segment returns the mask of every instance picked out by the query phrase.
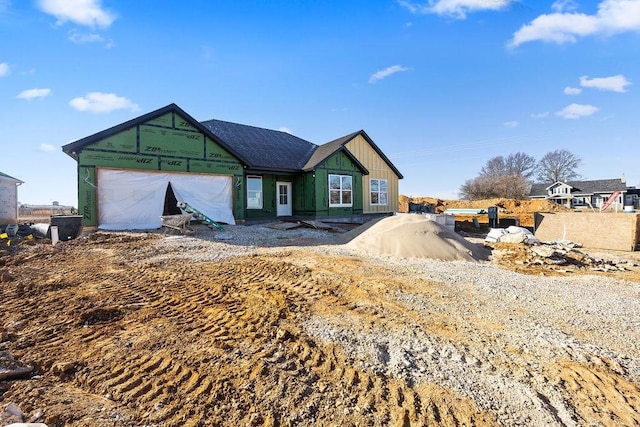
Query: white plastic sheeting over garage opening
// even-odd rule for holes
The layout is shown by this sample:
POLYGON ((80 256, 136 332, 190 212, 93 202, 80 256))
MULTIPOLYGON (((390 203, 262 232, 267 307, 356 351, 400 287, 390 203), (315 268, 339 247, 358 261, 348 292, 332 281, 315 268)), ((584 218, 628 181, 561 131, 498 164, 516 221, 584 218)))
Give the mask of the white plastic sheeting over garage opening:
POLYGON ((152 229, 161 227, 165 198, 170 183, 178 202, 185 202, 215 221, 235 225, 232 209, 232 185, 233 181, 231 176, 177 173, 131 171, 126 170, 98 169, 98 218, 99 228, 107 230, 152 229))

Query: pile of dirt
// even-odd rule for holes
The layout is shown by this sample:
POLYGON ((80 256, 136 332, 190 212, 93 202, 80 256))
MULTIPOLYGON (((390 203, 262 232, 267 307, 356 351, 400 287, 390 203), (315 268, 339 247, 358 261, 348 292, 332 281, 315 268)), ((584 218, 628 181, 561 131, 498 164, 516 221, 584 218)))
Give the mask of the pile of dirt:
POLYGON ((451 261, 456 260, 476 261, 488 259, 488 251, 483 247, 469 242, 455 232, 436 222, 427 220, 424 216, 411 214, 399 214, 376 221, 351 231, 348 236, 353 238, 347 243, 347 247, 372 255, 388 255, 405 258, 426 258, 451 261))
POLYGON ((399 212, 408 212, 408 203, 428 204, 434 206, 436 213, 441 213, 448 209, 486 209, 490 206, 497 206, 502 213, 507 214, 525 214, 537 212, 562 212, 571 210, 547 199, 520 200, 516 199, 500 198, 477 200, 446 200, 430 197, 408 197, 400 194, 399 203, 399 212))
MULTIPOLYGON (((408 197, 400 194, 398 212, 408 212, 409 203, 423 204, 433 206, 435 213, 442 213, 449 209, 484 209, 485 211, 491 206, 497 206, 499 217, 517 219, 520 226, 532 227, 533 225, 535 212, 566 212, 571 210, 547 199, 524 200, 500 198, 477 200, 446 200, 430 197, 408 197)), ((480 214, 478 215, 456 215, 456 222, 459 223, 467 222, 472 223, 475 217, 476 222, 487 224, 489 220, 487 214, 480 214)))

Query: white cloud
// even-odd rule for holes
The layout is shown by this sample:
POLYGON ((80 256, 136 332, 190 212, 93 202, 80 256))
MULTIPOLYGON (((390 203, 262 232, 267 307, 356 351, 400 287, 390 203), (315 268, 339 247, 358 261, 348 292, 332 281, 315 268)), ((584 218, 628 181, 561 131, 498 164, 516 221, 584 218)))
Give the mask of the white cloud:
POLYGON ((549 112, 542 112, 540 113, 534 113, 530 115, 531 118, 536 119, 540 119, 545 118, 549 116, 549 112))
POLYGON ((47 88, 40 89, 38 88, 34 88, 32 89, 24 90, 16 96, 16 98, 29 100, 37 98, 43 98, 51 94, 51 89, 47 88))
POLYGON ((498 10, 504 8, 513 2, 513 0, 429 0, 424 4, 419 4, 413 3, 409 0, 397 0, 399 4, 407 9, 412 13, 435 14, 449 16, 458 19, 466 19, 467 13, 485 10, 498 10))
POLYGON ((369 83, 374 83, 396 73, 406 71, 410 69, 399 65, 395 65, 387 68, 383 70, 378 71, 372 75, 371 75, 369 79, 369 83))
POLYGON ((121 109, 127 109, 131 111, 138 111, 138 106, 126 98, 118 96, 115 94, 96 92, 92 92, 83 97, 78 97, 73 99, 68 103, 71 107, 79 111, 85 111, 95 113, 109 113, 109 112, 121 109))
POLYGON ((39 150, 45 152, 52 152, 56 151, 56 147, 50 144, 48 144, 44 143, 40 145, 39 150))
POLYGON ((557 12, 538 16, 529 24, 523 26, 514 34, 512 39, 509 43, 509 47, 516 47, 524 43, 538 40, 548 42, 554 42, 558 44, 569 43, 575 43, 578 37, 583 37, 593 35, 609 35, 629 31, 640 31, 640 0, 603 0, 598 6, 598 12, 594 15, 589 15, 574 12, 571 7, 571 12, 562 12, 558 10, 567 10, 567 2, 554 2, 557 12))
POLYGON ((289 133, 287 134, 292 134, 292 132, 290 128, 286 127, 282 126, 284 127, 279 127, 278 130, 282 132, 289 133))
POLYGON ((6 63, 0 63, 0 77, 2 77, 7 76, 10 72, 10 68, 8 64, 6 63))
POLYGON ((582 117, 590 116, 594 114, 598 111, 597 107, 587 104, 574 104, 567 105, 563 110, 556 112, 557 116, 567 119, 578 119, 582 117))
POLYGON ((577 10, 578 6, 574 0, 556 0, 552 5, 551 7, 554 11, 559 13, 577 10))
POLYGON ((582 91, 582 89, 578 88, 571 87, 567 86, 568 87, 565 87, 563 92, 567 95, 579 95, 582 91))
POLYGON ((516 121, 506 121, 508 122, 504 122, 503 125, 506 128, 514 128, 518 127, 518 122, 516 121))
POLYGON ((57 20, 57 24, 61 25, 69 21, 79 25, 94 27, 108 28, 112 24, 116 16, 101 7, 101 0, 38 0, 38 6, 42 12, 55 16, 57 20))
POLYGON ((589 79, 588 76, 584 76, 580 77, 580 85, 583 87, 594 88, 606 91, 612 91, 620 93, 626 92, 626 86, 631 85, 631 83, 622 75, 609 76, 611 77, 597 78, 589 79))
POLYGON ((69 40, 77 44, 94 43, 99 43, 104 41, 104 39, 101 35, 93 33, 90 34, 86 33, 82 33, 76 30, 71 30, 68 35, 69 40))

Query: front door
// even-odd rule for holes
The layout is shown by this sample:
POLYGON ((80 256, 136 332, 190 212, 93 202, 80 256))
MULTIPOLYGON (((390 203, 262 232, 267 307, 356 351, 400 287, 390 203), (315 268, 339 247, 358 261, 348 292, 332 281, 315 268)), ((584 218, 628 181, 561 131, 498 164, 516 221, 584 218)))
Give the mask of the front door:
POLYGON ((287 182, 276 182, 277 192, 277 216, 292 216, 291 183, 287 182))

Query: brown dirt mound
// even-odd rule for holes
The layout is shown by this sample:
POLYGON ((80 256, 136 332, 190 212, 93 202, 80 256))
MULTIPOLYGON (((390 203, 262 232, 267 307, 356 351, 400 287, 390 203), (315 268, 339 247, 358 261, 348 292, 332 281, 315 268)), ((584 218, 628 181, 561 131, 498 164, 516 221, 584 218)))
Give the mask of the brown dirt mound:
MULTIPOLYGON (((548 200, 524 200, 500 198, 477 200, 446 200, 429 197, 408 197, 400 194, 398 212, 408 212, 408 208, 409 202, 416 203, 425 203, 435 206, 435 213, 441 213, 449 209, 486 209, 491 206, 497 206, 499 209, 499 217, 518 218, 520 226, 533 227, 533 214, 536 212, 565 212, 570 210, 562 206, 548 200)), ((456 215, 456 222, 472 222, 474 217, 481 223, 488 223, 488 217, 485 213, 481 215, 468 215, 466 216, 456 215)))
POLYGON ((443 212, 447 209, 473 208, 478 209, 486 209, 490 206, 496 206, 501 209, 503 213, 514 213, 519 214, 523 213, 546 212, 564 212, 570 210, 549 200, 524 200, 500 198, 477 200, 446 200, 429 197, 409 197, 401 195, 399 201, 399 212, 408 212, 408 203, 426 203, 434 205, 437 213, 443 212))
POLYGON ((364 230, 357 229, 352 231, 356 236, 346 246, 373 255, 389 255, 406 258, 427 258, 452 261, 457 260, 475 261, 488 258, 488 251, 482 247, 467 241, 459 235, 445 227, 433 221, 427 221, 423 215, 402 214, 382 219, 370 225, 366 225, 364 230))

